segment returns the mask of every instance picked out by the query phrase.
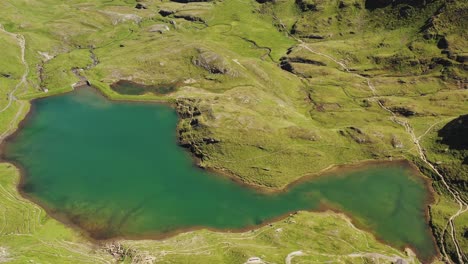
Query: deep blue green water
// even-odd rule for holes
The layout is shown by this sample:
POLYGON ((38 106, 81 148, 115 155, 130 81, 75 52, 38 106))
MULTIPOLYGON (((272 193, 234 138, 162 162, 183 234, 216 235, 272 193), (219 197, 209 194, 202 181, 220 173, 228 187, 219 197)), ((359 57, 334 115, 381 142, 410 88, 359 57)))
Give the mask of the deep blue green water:
POLYGON ((4 153, 7 159, 15 161, 23 167, 25 174, 22 190, 30 197, 61 218, 73 223, 96 238, 161 236, 174 231, 196 227, 206 227, 218 229, 240 229, 255 226, 287 213, 299 210, 315 210, 325 205, 344 211, 353 217, 359 225, 373 231, 377 237, 395 246, 409 245, 416 249, 422 258, 428 259, 436 253, 425 217, 425 207, 429 194, 422 179, 412 175, 413 171, 400 163, 372 166, 357 170, 319 177, 299 184, 284 192, 266 194, 237 184, 224 177, 208 173, 194 166, 190 157, 176 142, 175 135, 177 116, 174 110, 165 105, 116 102, 111 102, 90 89, 80 89, 69 94, 33 101, 34 110, 17 135, 7 143, 4 153))

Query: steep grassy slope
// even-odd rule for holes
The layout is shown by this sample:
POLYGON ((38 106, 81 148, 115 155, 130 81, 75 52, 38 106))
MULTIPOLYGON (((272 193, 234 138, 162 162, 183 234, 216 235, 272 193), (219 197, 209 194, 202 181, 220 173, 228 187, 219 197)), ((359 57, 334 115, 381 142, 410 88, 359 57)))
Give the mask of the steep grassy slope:
MULTIPOLYGON (((305 175, 314 174, 335 164, 353 163, 369 159, 408 158, 418 164, 434 181, 434 186, 440 195, 431 209, 433 227, 441 246, 454 261, 460 261, 460 256, 451 236, 447 222, 457 210, 457 205, 438 176, 420 157, 421 152, 439 170, 456 191, 466 194, 466 153, 448 146, 436 132, 451 121, 468 112, 467 93, 467 4, 463 1, 390 1, 338 0, 216 1, 184 3, 151 0, 139 1, 139 10, 134 0, 96 1, 74 0, 60 3, 55 0, 1 1, 0 22, 7 31, 24 36, 26 65, 22 65, 17 37, 0 31, 1 46, 9 55, 0 61, 0 89, 4 94, 14 89, 26 71, 28 82, 15 92, 16 97, 27 99, 69 91, 73 84, 85 78, 111 98, 118 99, 170 101, 176 106, 181 117, 178 132, 179 141, 198 157, 201 166, 218 170, 251 184, 265 187, 280 188, 305 175), (174 93, 160 94, 149 91, 140 95, 118 94, 109 85, 122 79, 144 84, 176 87, 174 93), (422 150, 414 143, 415 138, 421 143, 422 150)), ((0 117, 1 132, 18 122, 17 111, 24 113, 27 108, 21 101, 12 100, 12 104, 0 117)), ((455 236, 462 249, 466 249, 468 221, 465 214, 455 219, 455 236)), ((1 96, 0 106, 8 105, 9 99, 1 96)))

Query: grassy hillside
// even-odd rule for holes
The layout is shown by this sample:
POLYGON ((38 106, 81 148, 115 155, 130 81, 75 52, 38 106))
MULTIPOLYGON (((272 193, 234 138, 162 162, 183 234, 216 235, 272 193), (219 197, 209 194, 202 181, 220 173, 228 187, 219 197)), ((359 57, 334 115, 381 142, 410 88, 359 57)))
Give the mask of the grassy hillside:
MULTIPOLYGON (((199 158, 200 166, 217 170, 250 184, 270 188, 281 188, 305 175, 315 174, 333 165, 353 163, 371 159, 406 158, 412 160, 432 179, 439 196, 431 207, 432 225, 444 254, 457 262, 466 257, 467 252, 458 253, 447 222, 459 207, 430 164, 440 171, 452 189, 462 194, 462 202, 467 200, 466 151, 453 146, 438 132, 459 117, 468 113, 467 92, 467 5, 464 1, 308 0, 245 1, 233 0, 181 3, 177 1, 137 1, 130 0, 96 1, 18 0, 0 2, 0 22, 6 31, 0 32, 5 59, 0 60, 0 90, 4 94, 14 90, 14 98, 0 96, 0 108, 8 106, 0 116, 0 131, 11 131, 27 110, 27 99, 70 91, 73 84, 86 79, 112 99, 169 101, 175 105, 181 118, 177 132, 179 142, 199 158), (148 91, 137 94, 116 92, 110 85, 120 80, 127 80, 148 86, 148 91), (174 93, 160 94, 149 87, 173 87, 174 93), (25 64, 21 59, 20 40, 23 36, 25 44, 25 64), (27 81, 20 83, 24 73, 27 81), (422 161, 421 152, 429 163, 422 161)), ((454 235, 460 248, 466 251, 468 219, 465 214, 456 218, 454 235)))

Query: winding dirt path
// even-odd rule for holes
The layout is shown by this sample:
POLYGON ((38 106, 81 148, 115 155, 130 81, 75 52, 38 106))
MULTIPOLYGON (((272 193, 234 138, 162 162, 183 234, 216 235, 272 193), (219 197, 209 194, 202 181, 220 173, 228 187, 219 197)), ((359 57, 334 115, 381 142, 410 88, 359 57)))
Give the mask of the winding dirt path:
POLYGON ((0 142, 4 140, 15 127, 21 117, 25 107, 26 103, 22 101, 17 100, 15 94, 20 87, 27 84, 27 77, 29 73, 29 66, 25 59, 25 55, 26 41, 23 35, 17 34, 12 33, 5 30, 3 26, 0 23, 0 31, 16 39, 21 50, 21 62, 24 66, 25 70, 23 74, 19 83, 7 94, 8 98, 8 103, 4 108, 0 110, 0 113, 4 112, 10 108, 14 101, 18 101, 20 105, 19 109, 13 118, 8 125, 6 129, 0 136, 0 142))
POLYGON ((29 67, 25 60, 25 50, 26 42, 24 36, 20 35, 21 34, 16 34, 9 32, 4 29, 3 25, 0 24, 0 31, 10 36, 15 38, 17 40, 21 50, 21 61, 25 68, 24 74, 22 76, 20 81, 8 94, 8 103, 4 108, 0 110, 0 113, 6 111, 12 104, 16 99, 14 95, 15 92, 23 85, 27 83, 27 77, 29 73, 29 67))
MULTIPOLYGON (((459 206, 457 212, 450 217, 442 233, 441 240, 443 256, 449 263, 451 261, 446 252, 444 237, 450 226, 450 235, 455 247, 459 263, 464 263, 464 254, 460 246, 456 236, 454 220, 462 214, 468 211, 468 204, 461 197, 459 192, 448 184, 445 178, 442 174, 427 158, 424 150, 420 143, 420 139, 424 134, 418 138, 414 132, 412 127, 407 120, 402 120, 398 118, 396 114, 384 105, 380 100, 376 100, 380 107, 391 114, 391 120, 397 124, 403 126, 415 145, 416 145, 419 156, 424 163, 439 177, 443 185, 459 206)), ((309 47, 302 40, 290 35, 294 39, 299 42, 300 47, 314 54, 325 57, 339 65, 347 72, 359 77, 365 80, 370 91, 371 91, 374 98, 378 97, 376 89, 369 78, 350 71, 346 64, 336 59, 331 56, 314 50, 309 47)))
POLYGON ((297 256, 301 256, 305 255, 305 253, 301 251, 295 251, 290 253, 289 253, 285 259, 285 264, 291 264, 292 259, 297 256))

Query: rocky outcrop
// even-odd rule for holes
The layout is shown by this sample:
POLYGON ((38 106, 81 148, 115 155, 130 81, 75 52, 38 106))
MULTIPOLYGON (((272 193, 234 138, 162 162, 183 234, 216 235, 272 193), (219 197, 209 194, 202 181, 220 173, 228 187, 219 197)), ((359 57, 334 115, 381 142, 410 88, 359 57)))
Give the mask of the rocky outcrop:
POLYGON ((328 65, 323 62, 309 59, 308 59, 300 57, 288 57, 287 60, 294 63, 301 63, 313 65, 318 66, 326 66, 328 65))
POLYGON ((180 18, 184 19, 188 21, 194 22, 198 22, 205 23, 204 19, 200 17, 193 14, 183 13, 175 13, 173 14, 174 18, 180 18))
POLYGON ((147 9, 146 5, 145 5, 141 3, 137 3, 135 7, 137 9, 147 9))
POLYGON ((180 117, 184 119, 189 118, 193 118, 201 115, 201 111, 199 109, 197 105, 197 101, 194 99, 188 98, 184 98, 186 99, 178 99, 176 102, 176 109, 179 116, 180 117))
POLYGON ((392 135, 391 144, 394 148, 403 148, 403 144, 396 135, 392 135))
POLYGON ((409 107, 401 106, 394 106, 389 108, 393 113, 406 117, 410 117, 416 115, 416 112, 410 108, 409 107))
POLYGON ((239 75, 235 70, 231 69, 227 61, 220 55, 214 52, 210 51, 206 51, 198 50, 199 54, 192 60, 193 64, 204 69, 213 74, 224 74, 229 75, 235 77, 239 75))
POLYGON ((150 32, 156 33, 160 33, 161 34, 170 30, 170 28, 165 24, 154 24, 156 25, 152 25, 148 30, 150 32))
POLYGON ((312 0, 295 0, 296 5, 303 11, 317 11, 317 4, 312 0))
POLYGON ((357 143, 361 144, 372 143, 372 142, 369 136, 366 134, 360 129, 356 127, 351 126, 346 128, 347 129, 341 130, 338 132, 343 136, 348 137, 355 141, 357 143))
POLYGON ((299 67, 301 64, 305 66, 309 65, 314 66, 326 66, 326 64, 320 61, 299 57, 282 57, 279 64, 280 68, 284 70, 292 73, 307 78, 311 76, 305 72, 303 67, 299 67))
POLYGON ((177 138, 180 145, 188 149, 197 157, 201 159, 206 158, 207 154, 203 150, 205 146, 219 143, 221 141, 211 135, 203 121, 205 116, 203 115, 199 105, 200 101, 196 99, 188 98, 181 98, 176 100, 176 110, 180 118, 180 121, 177 128, 177 138))
POLYGON ((160 9, 158 13, 162 16, 164 17, 174 14, 175 12, 174 10, 166 9, 160 9))

